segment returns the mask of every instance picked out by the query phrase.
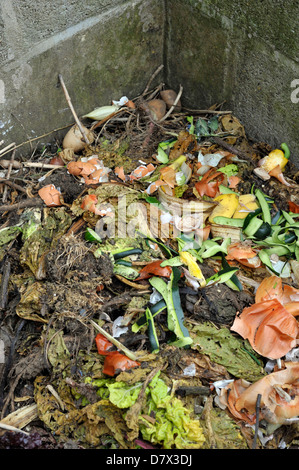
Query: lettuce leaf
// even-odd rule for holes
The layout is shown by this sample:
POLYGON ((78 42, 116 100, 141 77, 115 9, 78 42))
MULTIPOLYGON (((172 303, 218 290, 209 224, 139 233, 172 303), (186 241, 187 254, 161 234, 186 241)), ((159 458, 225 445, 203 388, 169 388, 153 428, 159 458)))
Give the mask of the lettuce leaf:
POLYGON ((115 382, 107 385, 109 392, 109 401, 119 408, 129 408, 135 403, 137 399, 142 386, 143 384, 139 383, 132 385, 128 385, 124 382, 115 382))

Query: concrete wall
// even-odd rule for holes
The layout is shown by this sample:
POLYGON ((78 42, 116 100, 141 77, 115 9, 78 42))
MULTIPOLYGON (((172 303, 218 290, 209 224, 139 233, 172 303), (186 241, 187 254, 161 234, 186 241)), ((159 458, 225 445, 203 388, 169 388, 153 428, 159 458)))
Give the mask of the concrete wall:
MULTIPOLYGON (((226 106, 244 123, 248 136, 255 140, 263 140, 277 147, 283 140, 289 144, 293 160, 299 167, 299 145, 298 140, 299 118, 299 28, 299 0, 84 0, 0 0, 0 137, 6 145, 13 141, 19 143, 74 122, 61 88, 57 86, 58 74, 62 74, 78 116, 125 94, 134 98, 143 89, 151 74, 163 62, 165 72, 158 77, 176 90, 181 83, 184 88, 183 103, 193 108, 203 108, 226 100, 226 106)), ((27 159, 30 148, 21 148, 27 159)), ((49 136, 40 141, 52 140, 49 136)))
MULTIPOLYGON (((36 137, 73 122, 73 118, 67 104, 61 87, 58 87, 58 74, 61 73, 72 100, 75 109, 79 116, 99 106, 110 104, 112 99, 118 99, 123 95, 134 97, 141 92, 152 73, 163 62, 163 50, 161 46, 161 37, 163 37, 163 6, 159 0, 84 0, 0 0, 0 140, 4 140, 3 146, 12 142, 21 143, 30 138, 36 137)), ((28 157, 30 146, 24 146, 21 151, 28 157)), ((51 136, 40 140, 41 143, 51 140, 51 136)))
POLYGON ((295 0, 166 0, 167 10, 167 83, 178 90, 179 83, 183 85, 185 102, 191 107, 202 108, 226 100, 226 108, 232 110, 245 126, 247 135, 255 140, 262 140, 278 147, 283 140, 289 144, 293 160, 299 167, 299 2, 295 0))

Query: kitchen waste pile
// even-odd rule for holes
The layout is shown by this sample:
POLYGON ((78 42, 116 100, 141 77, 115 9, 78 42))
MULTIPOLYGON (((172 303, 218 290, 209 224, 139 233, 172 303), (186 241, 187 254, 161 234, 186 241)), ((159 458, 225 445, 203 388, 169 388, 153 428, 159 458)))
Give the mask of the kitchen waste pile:
POLYGON ((139 97, 113 97, 111 103, 100 104, 78 119, 62 77, 61 86, 75 119, 74 124, 65 129, 63 138, 20 159, 13 144, 1 150, 0 304, 1 308, 0 339, 2 359, 0 366, 0 448, 190 449, 298 448, 299 435, 299 360, 298 337, 299 291, 299 191, 297 170, 292 164, 292 151, 284 141, 275 148, 264 142, 249 142, 242 123, 220 104, 207 109, 188 109, 183 106, 183 89, 170 90, 163 83, 152 88, 155 73, 139 97))

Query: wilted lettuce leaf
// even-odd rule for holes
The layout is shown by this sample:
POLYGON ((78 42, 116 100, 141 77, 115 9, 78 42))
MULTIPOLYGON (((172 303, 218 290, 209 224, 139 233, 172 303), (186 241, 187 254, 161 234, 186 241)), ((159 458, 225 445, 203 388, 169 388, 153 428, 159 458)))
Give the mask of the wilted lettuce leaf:
POLYGON ((137 399, 142 386, 142 384, 138 383, 134 385, 128 385, 124 382, 115 382, 107 385, 109 392, 109 401, 119 408, 129 408, 134 404, 137 399))
POLYGON ((150 384, 147 389, 148 395, 147 405, 143 411, 144 415, 154 415, 155 419, 154 423, 141 416, 139 420, 140 426, 140 430, 144 439, 155 444, 160 444, 166 449, 176 448, 181 449, 201 448, 205 441, 204 434, 199 421, 191 418, 191 411, 185 407, 180 399, 173 396, 169 393, 167 384, 159 377, 160 373, 158 373, 150 384))

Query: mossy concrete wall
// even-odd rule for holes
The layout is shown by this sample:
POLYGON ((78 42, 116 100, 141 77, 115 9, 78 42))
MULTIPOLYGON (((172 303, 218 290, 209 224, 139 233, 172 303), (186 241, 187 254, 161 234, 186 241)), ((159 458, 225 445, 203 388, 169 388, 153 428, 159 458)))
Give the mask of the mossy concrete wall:
MULTIPOLYGON (((110 104, 112 99, 118 99, 124 95, 134 97, 141 92, 153 72, 163 61, 163 49, 161 43, 164 24, 163 6, 159 0, 135 0, 131 1, 117 0, 0 0, 0 140, 4 141, 3 146, 13 142, 18 144, 74 122, 62 90, 58 85, 58 73, 62 75, 76 112, 80 116, 99 106, 110 104)), ((53 139, 52 135, 38 140, 43 144, 53 139)), ((25 145, 22 149, 25 157, 30 151, 30 146, 25 145)), ((32 148, 37 144, 34 140, 32 148)))
POLYGON ((284 141, 290 145, 293 163, 299 164, 299 1, 293 0, 166 0, 167 10, 166 42, 167 72, 166 79, 169 85, 177 89, 181 83, 184 88, 184 100, 191 108, 203 108, 226 100, 225 108, 232 110, 245 126, 247 134, 250 138, 267 142, 273 146, 278 146, 284 141))
MULTIPOLYGON (((12 142, 21 143, 73 122, 73 118, 58 82, 58 73, 62 74, 78 116, 124 95, 135 97, 143 90, 150 76, 160 64, 164 62, 164 77, 161 73, 158 79, 176 90, 180 84, 184 87, 183 104, 193 108, 202 108, 225 101, 225 108, 232 110, 245 126, 247 135, 254 140, 263 140, 277 147, 283 140, 289 144, 294 162, 299 166, 299 144, 298 140, 299 118, 299 0, 84 0, 0 0, 0 140, 6 145, 12 142)), ((30 145, 21 148, 27 159, 30 145)), ((39 140, 43 145, 52 135, 39 140)))

